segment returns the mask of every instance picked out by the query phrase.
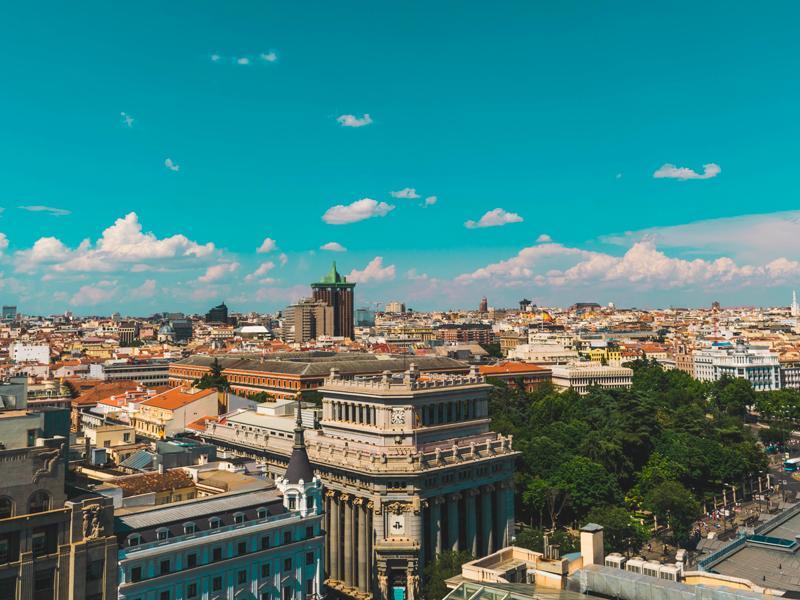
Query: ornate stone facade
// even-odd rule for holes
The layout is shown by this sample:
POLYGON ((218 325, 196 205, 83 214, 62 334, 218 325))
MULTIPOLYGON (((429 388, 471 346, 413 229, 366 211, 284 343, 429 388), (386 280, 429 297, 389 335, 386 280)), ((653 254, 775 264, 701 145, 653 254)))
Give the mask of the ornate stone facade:
MULTIPOLYGON (((420 599, 420 580, 424 564, 445 549, 468 550, 477 556, 487 554, 510 542, 514 524, 513 467, 516 455, 510 439, 491 432, 488 414, 488 392, 490 388, 474 369, 468 376, 420 375, 413 364, 400 378, 387 372, 378 377, 356 380, 341 378, 334 368, 322 388, 323 414, 319 429, 305 432, 308 455, 325 488, 326 568, 328 590, 335 596, 358 599, 395 597, 400 590, 406 599, 420 599)), ((252 456, 260 456, 276 469, 284 468, 291 449, 286 439, 260 432, 257 425, 246 431, 229 431, 224 424, 211 424, 203 437, 252 456)))

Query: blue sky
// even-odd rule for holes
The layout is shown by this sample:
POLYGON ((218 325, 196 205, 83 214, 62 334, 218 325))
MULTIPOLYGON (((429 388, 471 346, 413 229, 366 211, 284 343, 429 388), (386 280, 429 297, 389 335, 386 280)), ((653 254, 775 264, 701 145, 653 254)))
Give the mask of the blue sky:
POLYGON ((523 296, 548 304, 593 300, 627 306, 703 305, 717 298, 728 304, 785 304, 800 275, 800 224, 797 191, 800 42, 795 29, 800 5, 775 1, 767 11, 745 2, 500 2, 308 3, 174 1, 129 3, 87 2, 17 3, 7 6, 0 27, 0 208, 0 297, 26 313, 200 311, 224 298, 234 310, 273 310, 298 297, 336 259, 342 272, 358 279, 358 304, 399 299, 420 309, 472 306, 485 293, 493 306, 512 305, 523 296), (322 250, 334 241, 347 251, 322 250))

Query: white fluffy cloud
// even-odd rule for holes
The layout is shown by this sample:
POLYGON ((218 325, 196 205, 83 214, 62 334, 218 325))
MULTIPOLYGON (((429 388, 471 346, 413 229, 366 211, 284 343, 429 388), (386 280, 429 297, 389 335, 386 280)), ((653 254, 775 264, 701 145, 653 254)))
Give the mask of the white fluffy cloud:
POLYGON ((139 286, 130 291, 130 297, 137 299, 142 299, 151 298, 155 295, 157 286, 155 279, 148 279, 139 286))
POLYGON ((132 212, 124 217, 117 219, 114 224, 106 229, 93 248, 90 240, 84 240, 76 249, 70 249, 58 239, 54 237, 45 237, 38 239, 30 249, 15 252, 16 270, 25 272, 34 270, 41 265, 45 265, 55 271, 65 272, 72 271, 112 271, 119 268, 124 264, 153 260, 183 258, 203 258, 212 254, 215 248, 213 243, 199 244, 180 234, 160 239, 150 232, 144 233, 136 213, 132 212))
POLYGON ((424 199, 424 205, 427 206, 431 206, 436 204, 438 200, 438 196, 432 195, 434 196, 429 196, 424 199))
POLYGON ((257 249, 257 253, 268 253, 273 251, 277 249, 277 243, 272 238, 266 237, 263 241, 261 245, 257 249))
POLYGON ((522 222, 523 218, 516 213, 508 212, 501 208, 497 208, 487 212, 477 221, 469 220, 464 223, 467 228, 480 228, 500 226, 512 223, 522 222))
POLYGON ((362 127, 371 124, 373 121, 369 114, 363 114, 362 118, 351 114, 344 114, 337 117, 337 121, 344 127, 362 127))
POLYGON ((800 255, 800 211, 785 211, 776 213, 756 214, 698 221, 691 223, 672 226, 658 227, 602 237, 603 242, 624 246, 629 246, 642 239, 652 238, 660 248, 692 249, 700 253, 714 255, 728 255, 738 261, 763 263, 785 256, 793 257, 800 255))
POLYGON ((210 283, 218 281, 237 271, 240 266, 238 262, 231 262, 229 263, 222 263, 210 266, 209 266, 204 274, 198 278, 198 282, 205 283, 210 283))
POLYGON ((699 173, 690 168, 684 167, 678 167, 672 164, 666 163, 653 173, 653 178, 663 178, 683 180, 698 179, 709 179, 718 175, 721 171, 720 166, 714 163, 710 163, 703 165, 703 172, 699 173))
POLYGON ((322 250, 334 252, 346 252, 347 250, 343 245, 337 242, 329 242, 323 245, 319 248, 322 250))
POLYGON ((262 278, 275 268, 275 263, 271 261, 265 261, 267 262, 262 262, 259 266, 253 273, 249 274, 245 277, 245 281, 253 281, 262 278))
POLYGON ((390 192, 390 194, 393 198, 404 199, 417 199, 421 197, 414 188, 407 187, 400 190, 390 192))
POLYGON ((550 235, 546 234, 543 233, 538 236, 536 240, 539 243, 547 243, 552 242, 552 239, 550 235))
POLYGON ((125 112, 120 112, 121 120, 122 125, 128 128, 132 128, 135 120, 132 116, 125 112))
POLYGON ((288 258, 287 254, 283 253, 281 253, 278 258, 279 258, 280 265, 283 267, 287 264, 289 259, 288 258))
POLYGON ((65 216, 71 214, 71 211, 64 209, 58 208, 42 205, 24 205, 17 208, 30 212, 43 212, 55 216, 65 216))
POLYGON ((260 58, 262 61, 269 62, 273 62, 277 61, 277 55, 274 51, 270 51, 270 52, 260 54, 260 58))
POLYGON ((655 239, 647 238, 636 242, 621 256, 569 247, 553 243, 546 243, 522 249, 516 256, 458 276, 456 282, 466 284, 477 283, 510 287, 535 285, 542 287, 567 287, 606 286, 618 292, 624 290, 662 290, 703 288, 715 289, 719 286, 778 285, 789 279, 800 277, 800 262, 781 257, 762 265, 739 264, 728 256, 707 260, 698 258, 690 260, 668 256, 656 247, 655 239))
POLYGON ((3 233, 0 233, 0 255, 1 257, 4 252, 7 248, 8 248, 9 244, 7 236, 3 233))
POLYGON ((177 172, 180 170, 180 165, 176 163, 173 159, 169 157, 165 159, 164 164, 168 169, 172 171, 177 172))
POLYGON ((370 198, 364 198, 347 205, 337 205, 330 208, 325 212, 322 218, 327 224, 345 224, 352 223, 375 217, 383 217, 396 207, 384 202, 379 202, 370 198))
POLYGON ((96 284, 81 286, 70 299, 70 304, 77 307, 84 306, 94 306, 101 303, 109 301, 115 297, 116 293, 116 282, 110 281, 101 281, 96 284))
POLYGON ((379 282, 391 280, 395 279, 396 269, 394 265, 383 266, 383 257, 377 256, 367 264, 367 266, 362 270, 353 269, 347 277, 349 281, 356 283, 379 282))

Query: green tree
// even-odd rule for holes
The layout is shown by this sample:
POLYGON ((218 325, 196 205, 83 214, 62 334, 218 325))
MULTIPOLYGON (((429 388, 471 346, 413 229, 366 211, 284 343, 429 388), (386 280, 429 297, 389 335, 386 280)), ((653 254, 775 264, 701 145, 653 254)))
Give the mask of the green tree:
POLYGON ((652 489, 645 498, 645 506, 656 515, 661 523, 668 523, 673 533, 675 543, 684 547, 690 539, 693 524, 701 514, 700 505, 691 492, 678 482, 674 481, 666 481, 652 489))
POLYGON ((459 552, 451 551, 445 551, 433 560, 426 564, 423 570, 423 597, 431 599, 440 599, 445 597, 450 591, 445 584, 445 580, 461 573, 461 566, 465 563, 473 559, 470 553, 463 551, 459 552))
POLYGON ((588 515, 586 520, 603 526, 605 553, 616 552, 628 554, 637 553, 648 538, 648 531, 623 508, 616 506, 606 506, 593 509, 588 515))
POLYGON ((572 535, 567 531, 563 529, 549 530, 538 528, 524 527, 518 532, 514 545, 537 552, 544 553, 544 536, 548 534, 550 544, 558 545, 562 554, 578 551, 580 546, 578 537, 572 535))
POLYGON ((622 493, 615 478, 603 466, 584 457, 576 456, 562 465, 558 470, 553 478, 553 484, 564 491, 567 497, 575 519, 580 520, 594 507, 622 502, 622 493))
POLYGON ((230 388, 229 382, 222 372, 222 368, 216 356, 211 366, 210 372, 206 373, 198 380, 194 382, 195 387, 202 389, 215 388, 220 391, 228 391, 230 388))

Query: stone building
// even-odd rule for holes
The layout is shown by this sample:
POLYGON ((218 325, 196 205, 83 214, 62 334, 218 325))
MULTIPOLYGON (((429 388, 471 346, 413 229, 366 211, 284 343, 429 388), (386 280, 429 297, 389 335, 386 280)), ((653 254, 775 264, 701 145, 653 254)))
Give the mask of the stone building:
MULTIPOLYGON (((420 580, 424 564, 444 550, 467 550, 480 557, 510 543, 514 520, 513 468, 516 455, 510 439, 489 431, 488 385, 474 368, 468 375, 421 375, 413 363, 405 373, 395 377, 388 371, 379 376, 360 379, 345 379, 333 368, 321 389, 323 406, 320 428, 306 432, 307 453, 325 488, 326 582, 330 596, 357 599, 420 598, 420 580)), ((292 446, 277 418, 264 416, 261 423, 256 412, 245 423, 210 422, 202 437, 224 447, 267 461, 271 470, 284 470, 292 446)))
POLYGON ((19 600, 76 600, 80 599, 99 600, 116 598, 116 540, 112 534, 113 509, 111 500, 92 494, 71 498, 65 494, 66 437, 60 436, 45 437, 45 414, 24 410, 0 411, 0 470, 4 484, 0 492, 0 598, 19 600))

